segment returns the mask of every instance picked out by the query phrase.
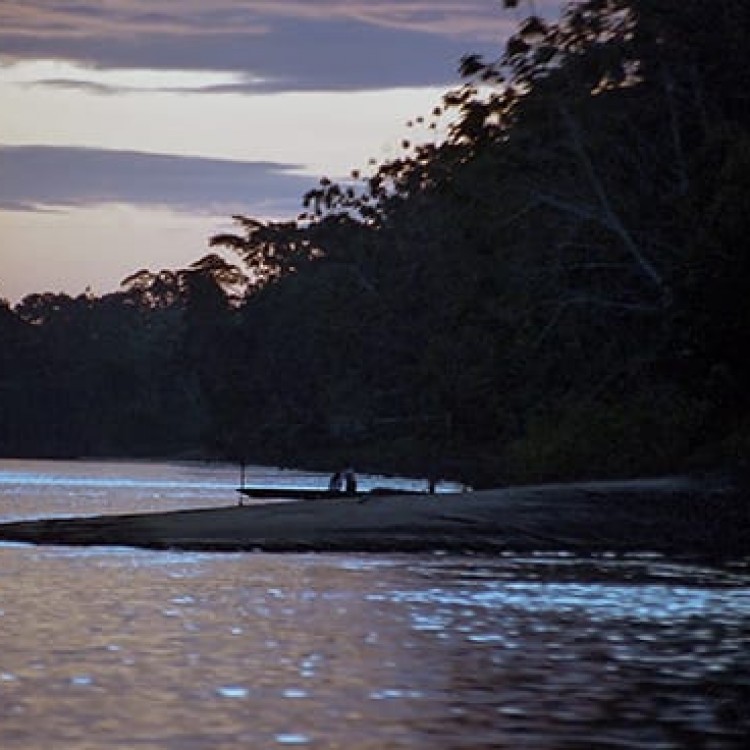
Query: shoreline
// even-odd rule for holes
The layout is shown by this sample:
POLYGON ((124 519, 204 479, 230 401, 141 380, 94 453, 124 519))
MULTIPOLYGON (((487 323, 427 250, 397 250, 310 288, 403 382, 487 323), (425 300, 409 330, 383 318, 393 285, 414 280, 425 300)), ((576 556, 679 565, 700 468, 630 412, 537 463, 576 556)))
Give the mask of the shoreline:
POLYGON ((728 482, 713 482, 677 477, 644 480, 587 482, 513 487, 464 493, 408 496, 388 495, 360 499, 342 498, 119 515, 17 521, 0 524, 0 541, 69 546, 117 546, 194 551, 339 552, 399 553, 436 551, 489 553, 572 552, 580 554, 653 552, 675 558, 729 560, 750 556, 750 493, 744 488, 728 482))

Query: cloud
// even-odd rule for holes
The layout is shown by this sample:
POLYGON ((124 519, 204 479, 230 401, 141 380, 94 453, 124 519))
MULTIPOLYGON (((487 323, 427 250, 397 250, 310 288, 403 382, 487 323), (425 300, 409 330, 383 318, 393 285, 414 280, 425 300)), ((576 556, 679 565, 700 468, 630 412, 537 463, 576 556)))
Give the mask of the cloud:
MULTIPOLYGON (((449 84, 455 82, 458 59, 467 52, 496 53, 521 14, 503 11, 498 0, 316 0, 215 0, 208 4, 201 0, 113 0, 105 4, 92 0, 49 3, 44 0, 5 0, 0 6, 0 49, 7 58, 59 57, 97 67, 138 67, 244 71, 253 77, 247 84, 234 86, 232 90, 344 90, 449 84)), ((539 9, 558 7, 557 0, 537 0, 539 9)))
POLYGON ((90 68, 72 62, 50 59, 40 59, 0 66, 0 83, 30 87, 70 90, 98 94, 139 93, 188 93, 232 91, 236 88, 244 90, 263 82, 259 79, 254 79, 246 74, 232 71, 215 71, 123 68, 90 68))
POLYGON ((42 211, 52 208, 116 203, 140 206, 160 206, 182 212, 214 214, 247 213, 258 216, 294 216, 300 209, 302 194, 313 186, 311 179, 294 173, 295 165, 266 162, 245 162, 80 148, 27 146, 23 147, 0 147, 0 209, 42 211), (290 199, 289 195, 298 195, 298 199, 290 199))
POLYGON ((42 36, 35 39, 7 38, 0 30, 0 50, 17 58, 57 58, 74 60, 91 67, 214 70, 246 72, 250 77, 249 83, 232 86, 231 91, 286 91, 355 90, 438 85, 451 85, 457 81, 457 68, 460 57, 468 51, 476 51, 476 45, 467 46, 465 41, 447 40, 428 34, 371 27, 356 21, 303 22, 295 19, 281 22, 270 35, 248 37, 241 33, 189 37, 172 35, 141 34, 137 37, 93 38, 46 38, 42 36))
MULTIPOLYGON (((289 19, 316 22, 357 20, 368 25, 429 33, 438 35, 474 38, 491 38, 498 24, 509 24, 528 12, 527 8, 514 12, 503 12, 499 0, 337 0, 212 0, 209 4, 202 0, 111 0, 104 5, 98 0, 59 0, 53 4, 47 0, 4 0, 0 13, 0 24, 13 35, 79 38, 95 36, 126 36, 134 33, 166 35, 224 35, 239 32, 245 35, 265 34, 277 22, 289 19)), ((558 0, 536 0, 537 12, 560 5, 558 0)))

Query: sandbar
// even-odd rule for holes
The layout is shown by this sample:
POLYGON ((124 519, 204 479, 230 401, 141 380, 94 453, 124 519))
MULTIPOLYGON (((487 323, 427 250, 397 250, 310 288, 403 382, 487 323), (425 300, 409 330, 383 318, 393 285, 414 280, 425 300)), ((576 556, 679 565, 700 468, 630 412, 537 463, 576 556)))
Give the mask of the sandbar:
POLYGON ((589 482, 513 487, 453 494, 325 499, 134 514, 18 521, 0 524, 0 540, 41 545, 95 546, 124 546, 157 549, 217 551, 410 553, 436 551, 490 553, 569 552, 577 554, 618 553, 659 553, 674 558, 736 560, 750 555, 750 494, 745 487, 726 481, 705 481, 684 476, 640 480, 589 482))

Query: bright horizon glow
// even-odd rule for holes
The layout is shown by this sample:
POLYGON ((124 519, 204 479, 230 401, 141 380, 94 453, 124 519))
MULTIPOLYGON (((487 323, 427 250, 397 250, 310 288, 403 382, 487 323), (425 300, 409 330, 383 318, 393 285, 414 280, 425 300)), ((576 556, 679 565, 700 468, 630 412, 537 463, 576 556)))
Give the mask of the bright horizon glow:
MULTIPOLYGON (((4 103, 0 126, 0 146, 43 146, 76 147, 249 162, 268 161, 296 165, 288 172, 309 176, 311 188, 320 176, 344 180, 354 168, 366 173, 369 159, 381 162, 399 155, 401 138, 416 140, 421 133, 406 129, 406 121, 421 115, 427 117, 444 93, 442 88, 347 92, 308 92, 253 94, 177 91, 180 85, 237 82, 231 75, 168 71, 107 71, 89 82, 139 86, 111 96, 88 89, 37 85, 48 74, 65 75, 79 83, 81 71, 99 73, 76 65, 49 66, 47 61, 0 67, 0 100, 4 103), (167 82, 171 90, 156 87, 167 82)), ((89 288, 98 295, 116 290, 124 277, 145 266, 153 270, 184 267, 208 252, 208 240, 222 222, 228 229, 230 206, 223 218, 208 199, 203 217, 166 208, 103 204, 80 207, 38 205, 35 211, 0 210, 0 296, 14 304, 29 293, 52 291, 76 295, 89 288)), ((243 207, 242 212, 263 219, 290 219, 270 211, 260 203, 243 207)), ((436 135, 425 130, 425 139, 436 135)))
MULTIPOLYGON (((298 173, 339 178, 364 167, 369 159, 384 160, 396 156, 401 137, 415 137, 406 127, 406 121, 418 116, 427 116, 440 101, 446 89, 435 87, 346 92, 300 92, 255 94, 135 89, 109 96, 85 89, 40 86, 32 75, 43 71, 30 64, 22 72, 0 67, 0 99, 3 103, 3 116, 0 122, 0 146, 69 146, 248 161, 261 160, 300 165, 298 173)), ((141 71, 135 71, 133 80, 146 78, 141 71)), ((163 73, 154 71, 154 82, 163 73)), ((181 70, 180 81, 186 81, 181 70)))
POLYGON ((122 280, 142 268, 156 271, 166 268, 183 268, 209 253, 208 238, 213 234, 230 229, 231 221, 228 217, 192 216, 163 209, 109 204, 91 207, 51 209, 43 212, 17 211, 0 211, 0 235, 3 239, 0 296, 14 304, 28 294, 38 292, 67 293, 74 297, 89 289, 97 295, 117 291, 122 280), (21 253, 6 253, 8 247, 23 248, 21 253), (65 248, 61 258, 60 248, 65 248))

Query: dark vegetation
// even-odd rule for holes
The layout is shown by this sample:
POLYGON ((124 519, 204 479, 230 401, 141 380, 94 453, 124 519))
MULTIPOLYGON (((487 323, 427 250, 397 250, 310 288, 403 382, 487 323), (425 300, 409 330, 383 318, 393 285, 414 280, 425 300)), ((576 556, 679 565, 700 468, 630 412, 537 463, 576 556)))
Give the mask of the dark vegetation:
POLYGON ((740 464, 750 448, 750 251, 750 106, 748 90, 750 7, 745 0, 591 0, 572 4, 555 25, 530 15, 496 61, 468 55, 461 62, 462 82, 431 115, 414 121, 417 130, 449 124, 449 136, 437 145, 404 145, 403 155, 341 185, 324 179, 304 197, 304 213, 292 222, 267 222, 236 216, 237 233, 212 237, 211 246, 237 251, 238 267, 213 254, 180 271, 138 272, 105 297, 31 294, 13 308, 0 302, 0 454, 8 456, 185 455, 326 467, 350 460, 362 469, 443 474, 479 485, 520 481, 637 475, 740 464))

